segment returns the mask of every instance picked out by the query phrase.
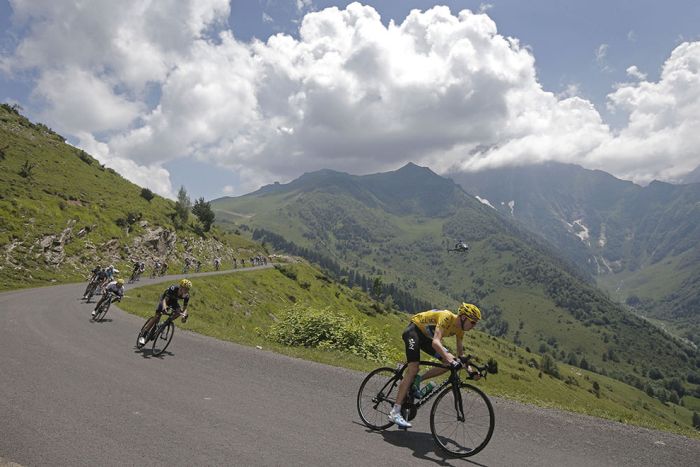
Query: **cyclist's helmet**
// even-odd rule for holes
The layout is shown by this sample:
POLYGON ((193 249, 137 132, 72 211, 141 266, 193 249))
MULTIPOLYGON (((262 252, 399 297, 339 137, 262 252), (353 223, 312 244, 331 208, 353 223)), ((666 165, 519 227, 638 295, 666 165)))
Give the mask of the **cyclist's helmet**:
POLYGON ((190 280, 186 279, 182 279, 179 283, 179 286, 185 288, 189 290, 192 286, 192 282, 190 280))
POLYGON ((121 286, 123 286, 125 282, 124 279, 120 278, 116 280, 116 283, 121 286))
POLYGON ((475 305, 466 303, 462 303, 459 308, 458 315, 465 315, 469 320, 477 322, 481 319, 481 312, 479 308, 475 305))

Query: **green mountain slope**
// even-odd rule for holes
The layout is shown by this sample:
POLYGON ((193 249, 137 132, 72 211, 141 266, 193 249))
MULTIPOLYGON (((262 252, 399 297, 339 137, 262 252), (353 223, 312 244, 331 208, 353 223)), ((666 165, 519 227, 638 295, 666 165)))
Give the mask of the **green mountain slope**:
POLYGON ((256 230, 256 237, 274 246, 312 257, 350 283, 361 275, 381 278, 384 284, 407 291, 435 306, 453 306, 460 300, 476 302, 485 309, 487 319, 484 326, 493 334, 563 360, 606 373, 641 387, 646 383, 660 385, 663 381, 652 381, 648 373, 653 366, 666 368, 665 379, 680 378, 687 386, 687 374, 697 370, 695 352, 617 305, 587 282, 587 275, 560 258, 541 241, 463 191, 458 185, 425 169, 410 164, 398 171, 361 177, 327 171, 308 174, 288 184, 269 186, 249 195, 212 201, 212 206, 224 226, 245 226, 256 230), (473 248, 466 256, 446 251, 457 239, 468 241, 473 248))
POLYGON ((195 233, 198 226, 191 215, 188 225, 176 226, 173 221, 174 203, 157 195, 149 201, 141 196, 142 188, 124 179, 112 169, 102 166, 88 154, 65 143, 62 137, 41 124, 34 124, 6 104, 0 107, 0 179, 0 290, 44 284, 48 281, 82 280, 87 271, 100 262, 103 266, 113 261, 124 274, 130 270, 130 260, 141 260, 149 263, 156 259, 168 261, 172 270, 180 270, 185 256, 199 259, 204 265, 203 270, 211 269, 213 257, 253 256, 262 250, 259 245, 237 236, 215 231, 203 236, 195 233))
POLYGON ((700 343, 700 249, 700 184, 677 185, 655 182, 646 187, 620 180, 604 172, 587 170, 575 165, 549 163, 535 166, 495 169, 472 174, 454 174, 453 178, 468 192, 488 201, 500 212, 521 222, 533 231, 545 237, 564 254, 596 276, 599 283, 609 291, 613 297, 634 307, 647 316, 664 321, 667 326, 680 330, 683 336, 700 343))

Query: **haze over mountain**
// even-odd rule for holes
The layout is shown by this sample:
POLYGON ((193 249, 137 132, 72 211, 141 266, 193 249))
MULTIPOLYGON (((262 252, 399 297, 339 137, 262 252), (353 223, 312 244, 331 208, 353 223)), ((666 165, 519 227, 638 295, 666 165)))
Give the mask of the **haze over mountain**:
POLYGON ((464 189, 506 216, 513 218, 544 237, 562 253, 595 276, 599 284, 609 290, 613 298, 622 301, 655 318, 661 319, 695 342, 700 343, 700 200, 700 184, 674 185, 656 181, 644 187, 614 177, 604 172, 585 169, 577 165, 548 163, 539 165, 488 170, 470 174, 456 173, 451 175, 464 189))
POLYGON ((679 374, 688 369, 688 353, 694 355, 692 350, 620 307, 593 286, 592 277, 555 252, 544 239, 529 232, 467 193, 453 181, 439 176, 426 168, 410 164, 396 171, 363 176, 356 176, 328 170, 308 173, 287 184, 268 185, 253 193, 239 197, 221 198, 210 202, 223 227, 234 228, 245 226, 255 231, 255 237, 277 248, 290 249, 324 264, 347 281, 360 273, 381 278, 383 283, 411 293, 437 307, 450 307, 463 300, 478 303, 485 311, 485 328, 495 335, 504 336, 519 344, 544 352, 552 352, 557 358, 576 364, 590 365, 637 385, 647 379, 649 362, 664 358, 664 367, 679 374), (460 239, 472 244, 469 254, 450 253, 447 249, 460 239))
POLYGON ((698 166, 692 171, 687 174, 682 178, 681 182, 685 184, 694 183, 700 183, 700 166, 698 166))

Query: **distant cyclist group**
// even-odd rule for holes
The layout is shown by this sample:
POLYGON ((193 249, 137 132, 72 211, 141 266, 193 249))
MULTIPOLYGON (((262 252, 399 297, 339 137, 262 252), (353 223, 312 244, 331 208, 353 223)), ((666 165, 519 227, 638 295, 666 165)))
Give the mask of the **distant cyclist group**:
MULTIPOLYGON (((143 347, 148 341, 163 338, 163 331, 167 332, 164 338, 167 343, 158 347, 154 341, 154 355, 159 354, 163 352, 172 339, 174 328, 173 321, 181 316, 183 324, 188 318, 187 307, 189 300, 189 292, 193 283, 188 279, 182 279, 175 285, 169 286, 161 295, 153 316, 149 318, 139 333, 137 344, 137 348, 143 347), (162 327, 159 322, 163 314, 167 314, 166 327, 162 327), (180 300, 184 302, 180 307, 180 300)), ((96 321, 101 321, 106 314, 111 304, 122 299, 125 291, 125 279, 114 277, 120 273, 112 264, 104 268, 97 266, 92 270, 82 299, 89 303, 94 295, 101 295, 91 313, 91 318, 96 321)), ((138 261, 134 261, 130 282, 136 281, 145 270, 145 263, 138 261)), ((156 261, 155 266, 164 274, 167 269, 167 264, 156 261)))
MULTIPOLYGON (((140 350, 148 341, 153 341, 153 353, 157 355, 165 349, 172 339, 174 328, 174 322, 178 317, 182 317, 182 322, 187 322, 187 306, 189 302, 189 292, 193 283, 188 279, 182 279, 176 284, 169 287, 162 293, 154 314, 146 323, 139 333, 137 346, 140 350), (159 323, 163 314, 168 316, 164 323, 159 323), (182 299, 183 306, 179 307, 182 299)), ((91 313, 91 318, 95 321, 102 321, 109 309, 111 304, 121 300, 124 295, 125 279, 115 277, 121 272, 111 264, 106 267, 96 266, 92 271, 82 298, 88 304, 95 295, 100 296, 91 313)), ((140 280, 141 275, 146 271, 146 262, 135 259, 132 263, 132 269, 129 279, 129 284, 140 280)), ((168 265, 164 260, 154 260, 150 278, 163 276, 167 273, 168 265)), ((183 274, 187 274, 192 267, 196 273, 200 271, 202 264, 200 260, 192 257, 185 257, 183 264, 183 274)), ((254 266, 267 264, 267 258, 263 256, 255 256, 249 260, 249 264, 254 266)), ((222 263, 222 258, 218 257, 213 259, 214 270, 220 270, 222 263)), ((241 258, 240 263, 234 258, 232 262, 234 268, 245 266, 245 260, 241 258)))

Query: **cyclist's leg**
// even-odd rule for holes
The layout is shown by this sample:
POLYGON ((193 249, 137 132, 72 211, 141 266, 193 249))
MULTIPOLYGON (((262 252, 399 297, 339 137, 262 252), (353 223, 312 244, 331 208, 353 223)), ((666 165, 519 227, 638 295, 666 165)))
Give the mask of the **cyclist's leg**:
POLYGON ((146 337, 150 333, 156 323, 159 322, 161 316, 164 310, 162 310, 161 306, 161 302, 159 302, 158 306, 155 311, 155 315, 149 318, 146 324, 145 328, 146 332, 146 337))
MULTIPOLYGON (((432 367, 421 376, 421 382, 426 380, 443 374, 449 370, 446 368, 432 367)), ((438 360, 442 361, 442 357, 440 355, 432 346, 432 341, 428 341, 426 342, 422 342, 421 349, 425 352, 438 360)), ((450 351, 443 346, 444 350, 448 352, 450 351)))
POLYGON ((420 338, 418 334, 420 332, 412 322, 406 329, 402 336, 405 344, 405 348, 408 365, 403 378, 400 384, 397 396, 396 405, 401 406, 404 402, 410 386, 419 370, 420 350, 420 338))

